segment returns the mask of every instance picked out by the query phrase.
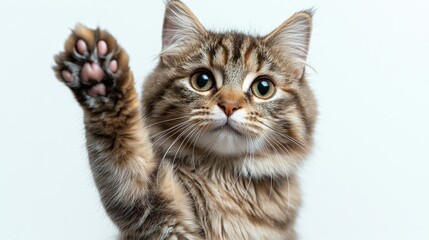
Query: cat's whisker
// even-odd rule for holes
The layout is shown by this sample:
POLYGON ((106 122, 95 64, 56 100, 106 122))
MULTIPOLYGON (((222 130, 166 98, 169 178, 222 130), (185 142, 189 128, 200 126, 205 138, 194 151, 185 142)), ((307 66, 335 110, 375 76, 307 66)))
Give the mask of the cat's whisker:
MULTIPOLYGON (((286 212, 289 213, 290 203, 291 202, 290 199, 290 183, 289 174, 286 174, 287 190, 287 204, 288 202, 286 212)), ((293 154, 289 153, 289 155, 294 161, 295 162, 296 162, 296 160, 293 156, 293 154)), ((297 164, 296 163, 292 163, 296 168, 297 166, 297 164)), ((289 152, 285 146, 286 151, 289 152)), ((282 147, 281 149, 283 149, 282 147)), ((287 168, 286 166, 285 168, 287 168)))
POLYGON ((158 145, 157 146, 155 151, 159 149, 158 148, 162 147, 166 141, 167 141, 173 136, 178 134, 180 135, 179 131, 180 132, 181 132, 185 130, 191 126, 192 125, 188 123, 188 124, 183 125, 178 128, 175 129, 170 131, 171 132, 167 133, 163 136, 158 138, 156 142, 154 142, 154 145, 158 145), (162 140, 162 142, 158 143, 158 142, 162 140))
MULTIPOLYGON (((285 153, 285 149, 288 154, 293 160, 294 161, 290 163, 294 166, 295 170, 298 166, 298 161, 294 156, 288 149, 288 146, 282 146, 280 142, 277 140, 273 138, 271 139, 277 142, 277 146, 285 153)), ((289 174, 286 174, 287 184, 287 198, 288 202, 287 207, 287 212, 289 212, 290 206, 290 183, 289 174)), ((286 166, 285 168, 287 168, 286 166)))
POLYGON ((206 109, 193 109, 191 112, 191 114, 202 113, 210 113, 210 110, 206 109))
POLYGON ((184 126, 185 126, 190 123, 185 123, 187 124, 179 124, 169 128, 170 129, 164 130, 164 131, 157 134, 153 136, 151 136, 153 143, 153 145, 157 145, 157 143, 161 140, 165 138, 165 136, 169 136, 170 135, 179 129, 180 129, 184 126))
MULTIPOLYGON (((188 129, 192 127, 192 126, 193 125, 189 124, 184 127, 186 129, 176 137, 173 142, 168 148, 163 156, 160 161, 160 164, 165 160, 167 155, 170 150, 182 135, 188 131, 188 129)), ((175 194, 174 179, 170 179, 172 180, 173 198, 174 199, 176 199, 175 194)), ((174 173, 174 172, 171 172, 172 176, 176 175, 174 173)), ((174 161, 173 163, 173 167, 172 171, 175 171, 174 170, 174 161)))
POLYGON ((209 125, 215 120, 216 120, 216 119, 206 116, 196 115, 198 116, 193 116, 189 119, 195 121, 205 121, 206 124, 209 125))
POLYGON ((180 150, 184 142, 186 146, 187 142, 188 143, 190 138, 197 129, 198 131, 198 126, 194 126, 196 125, 192 126, 192 128, 182 141, 177 150, 175 155, 174 156, 173 161, 173 165, 177 156, 180 151, 180 150))
MULTIPOLYGON (((217 135, 216 139, 216 143, 211 145, 208 149, 207 147, 206 150, 202 153, 205 154, 205 158, 206 157, 210 156, 211 153, 214 148, 214 146, 215 146, 217 142, 221 140, 219 137, 219 133, 213 133, 217 135)), ((198 125, 202 128, 209 126, 208 125, 208 124, 204 122, 202 122, 202 123, 198 125)))
POLYGON ((252 178, 251 176, 248 176, 248 182, 246 186, 244 195, 244 199, 247 199, 248 193, 248 192, 252 178))
MULTIPOLYGON (((177 150, 174 156, 172 162, 174 168, 175 165, 175 161, 178 154, 179 153, 183 143, 194 130, 198 128, 195 126, 190 125, 187 129, 185 129, 181 135, 187 133, 185 132, 189 132, 182 141, 177 150)), ((166 152, 166 154, 168 153, 170 148, 174 145, 174 141, 173 143, 170 147, 166 152)), ((181 138, 180 134, 176 139, 180 139, 181 138)))
POLYGON ((186 146, 190 140, 191 143, 189 144, 192 145, 192 141, 194 142, 192 150, 192 155, 191 157, 192 161, 193 169, 196 169, 195 161, 194 156, 195 158, 195 154, 194 150, 197 139, 194 138, 197 136, 198 136, 201 130, 197 127, 196 126, 190 135, 188 139, 185 143, 186 146))
POLYGON ((199 128, 197 133, 196 140, 195 138, 194 143, 192 149, 192 156, 193 168, 196 169, 195 158, 195 146, 197 142, 198 141, 201 134, 203 132, 202 129, 199 128))
MULTIPOLYGON (((272 172, 269 173, 270 179, 270 188, 268 198, 271 198, 272 191, 273 185, 273 177, 274 173, 272 172)), ((269 151, 268 146, 267 148, 265 141, 263 145, 262 143, 262 150, 264 154, 264 155, 269 156, 269 151)), ((275 147, 275 151, 279 154, 278 150, 275 147)))
MULTIPOLYGON (((177 157, 178 153, 180 150, 183 143, 189 136, 191 134, 197 129, 199 128, 190 124, 185 127, 185 128, 182 133, 179 134, 170 146, 166 151, 163 158, 164 159, 167 154, 172 147, 177 141, 179 139, 185 134, 187 134, 184 139, 183 139, 176 152, 176 153, 173 158, 173 165, 174 165, 176 157, 177 157)), ((188 140, 187 143, 189 140, 188 138, 188 140)))
MULTIPOLYGON (((151 139, 152 137, 153 139, 158 136, 158 139, 163 137, 164 135, 169 133, 171 131, 177 128, 187 124, 191 124, 190 123, 189 121, 184 121, 186 122, 182 122, 175 125, 169 128, 159 132, 157 134, 151 135, 151 139), (159 135, 161 135, 160 137, 159 135)), ((155 140, 154 144, 156 142, 155 140)))
MULTIPOLYGON (((290 204, 290 185, 289 174, 286 174, 287 188, 287 208, 286 212, 288 213, 289 212, 290 204)), ((270 138, 268 135, 268 141, 265 142, 269 144, 270 144, 277 153, 280 154, 277 149, 277 148, 273 146, 271 142, 269 140, 271 139, 276 141, 278 141, 273 138, 270 138)), ((295 162, 296 161, 293 156, 288 150, 287 153, 285 151, 284 153, 288 155, 293 158, 295 162)), ((279 146, 276 142, 277 147, 280 147, 280 149, 284 149, 283 148, 280 144, 279 146)), ((270 191, 270 196, 271 194, 271 189, 270 191)))
MULTIPOLYGON (((251 146, 253 146, 253 140, 247 136, 249 134, 245 134, 246 138, 246 157, 248 152, 249 154, 249 159, 250 157, 251 161, 254 161, 254 154, 252 154, 252 150, 250 149, 249 148, 249 139, 252 143, 251 146)), ((244 198, 247 198, 248 191, 252 177, 249 173, 248 178, 249 178, 249 182, 248 182, 244 196, 244 198)), ((246 133, 248 133, 248 128, 245 128, 246 133)))
MULTIPOLYGON (((232 183, 232 187, 233 186, 238 182, 238 179, 240 179, 242 172, 242 170, 240 169, 237 174, 237 175, 232 183)), ((245 150, 244 159, 245 160, 247 159, 247 155, 249 151, 248 149, 249 143, 248 145, 248 140, 247 135, 245 135, 246 137, 246 146, 245 150)))
POLYGON ((305 151, 307 154, 310 148, 310 147, 298 140, 292 137, 285 134, 281 133, 281 131, 279 131, 279 129, 274 128, 262 122, 260 123, 262 124, 273 131, 273 133, 281 136, 292 142, 298 146, 304 151, 305 151))
POLYGON ((164 155, 163 155, 162 159, 166 159, 164 158, 166 157, 168 153, 177 141, 185 134, 191 129, 194 127, 192 124, 189 124, 175 139, 166 150, 164 155))
POLYGON ((156 151, 172 136, 192 125, 188 122, 185 122, 185 124, 182 124, 176 128, 172 129, 168 132, 164 134, 165 135, 159 137, 156 141, 153 142, 154 145, 158 145, 157 146, 154 151, 154 152, 158 152, 156 151), (158 143, 158 142, 163 139, 164 140, 160 143, 158 143))
POLYGON ((164 123, 173 121, 182 119, 186 118, 190 118, 187 116, 181 116, 183 117, 178 117, 165 120, 156 122, 156 123, 151 124, 145 127, 149 128, 153 126, 154 126, 164 123))
MULTIPOLYGON (((295 166, 294 167, 298 166, 296 164, 297 160, 294 156, 294 154, 289 150, 287 145, 284 145, 276 139, 267 135, 266 137, 268 141, 266 142, 269 143, 278 153, 277 149, 279 149, 283 151, 283 154, 287 155, 292 158, 293 162, 291 163, 295 166), (277 147, 273 146, 270 140, 274 141, 277 147)), ((287 168, 286 166, 285 168, 287 168)))
POLYGON ((305 144, 295 138, 292 137, 284 134, 282 134, 278 132, 276 133, 274 133, 281 136, 285 138, 293 143, 303 150, 304 152, 308 154, 309 152, 309 147, 305 144))

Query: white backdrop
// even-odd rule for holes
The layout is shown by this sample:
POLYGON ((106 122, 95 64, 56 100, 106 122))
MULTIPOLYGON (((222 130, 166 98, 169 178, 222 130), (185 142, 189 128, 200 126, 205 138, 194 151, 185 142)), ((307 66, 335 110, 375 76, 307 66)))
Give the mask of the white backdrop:
MULTIPOLYGON (((309 61, 316 71, 309 71, 309 78, 319 101, 320 117, 318 122, 315 151, 302 170, 302 184, 304 201, 297 228, 302 240, 332 240, 429 239, 429 155, 427 150, 429 142, 429 78, 427 72, 429 65, 429 2, 424 0, 395 1, 383 0, 376 1, 364 0, 341 1, 330 0, 312 1, 308 0, 294 1, 270 0, 258 1, 240 0, 230 1, 226 0, 208 1, 184 0, 209 29, 234 29, 265 34, 269 32, 296 11, 312 7, 317 8, 309 61)), ((0 239, 10 240, 43 239, 114 239, 117 233, 101 206, 88 166, 84 144, 82 113, 68 89, 55 79, 52 71, 53 57, 63 46, 63 42, 77 21, 92 27, 99 26, 109 29, 130 54, 132 67, 139 89, 144 78, 156 63, 155 57, 159 51, 164 5, 163 0, 138 1, 84 0, 62 1, 53 0, 25 1, 1 0, 0 5, 0 232, 0 239)))

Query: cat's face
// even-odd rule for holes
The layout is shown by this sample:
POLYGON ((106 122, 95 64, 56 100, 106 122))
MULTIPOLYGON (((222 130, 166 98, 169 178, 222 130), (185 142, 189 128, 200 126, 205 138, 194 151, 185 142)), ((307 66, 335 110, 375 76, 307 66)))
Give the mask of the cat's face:
POLYGON ((160 64, 145 82, 143 100, 148 122, 155 145, 161 145, 173 155, 188 151, 227 156, 269 154, 292 154, 305 151, 311 143, 311 136, 316 113, 314 99, 304 77, 305 58, 307 53, 310 30, 310 15, 304 12, 298 13, 266 37, 256 37, 235 33, 212 33, 205 30, 188 9, 180 2, 174 1, 167 4, 166 19, 164 23, 163 48, 160 64))

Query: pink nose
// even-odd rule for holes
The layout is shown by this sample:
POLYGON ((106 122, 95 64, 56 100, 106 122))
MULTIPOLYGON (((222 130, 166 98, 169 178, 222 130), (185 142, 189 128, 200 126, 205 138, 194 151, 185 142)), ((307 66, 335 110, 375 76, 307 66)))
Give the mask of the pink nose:
POLYGON ((220 103, 218 104, 219 106, 224 112, 228 117, 232 115, 235 111, 241 108, 241 106, 236 102, 223 102, 225 103, 220 103))

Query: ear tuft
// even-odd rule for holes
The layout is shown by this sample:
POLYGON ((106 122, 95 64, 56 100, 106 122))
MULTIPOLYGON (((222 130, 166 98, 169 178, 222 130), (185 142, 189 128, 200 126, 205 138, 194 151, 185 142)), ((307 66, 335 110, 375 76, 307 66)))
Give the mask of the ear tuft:
POLYGON ((285 57, 291 59, 292 69, 292 74, 295 78, 300 79, 302 78, 304 73, 308 52, 311 33, 313 9, 296 13, 282 24, 265 38, 264 41, 278 51, 282 52, 285 57))
POLYGON ((204 28, 195 16, 191 11, 185 4, 178 0, 171 0, 167 2, 166 7, 163 27, 162 40, 162 46, 163 56, 167 55, 165 59, 172 57, 168 55, 173 55, 184 44, 188 43, 190 41, 198 39, 206 33, 204 28))

